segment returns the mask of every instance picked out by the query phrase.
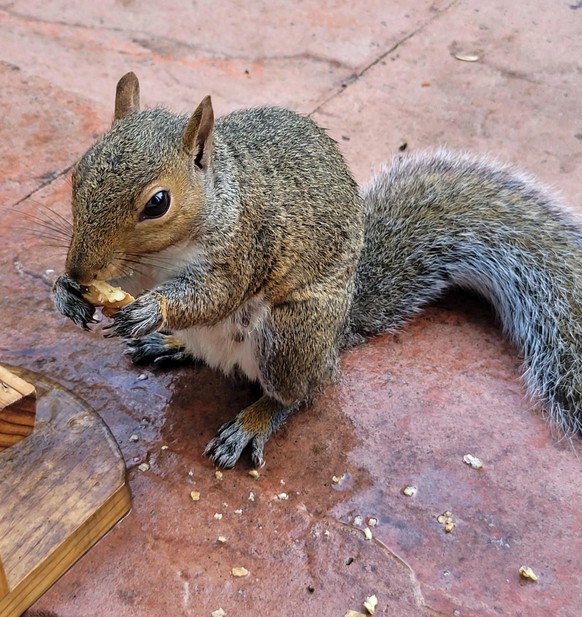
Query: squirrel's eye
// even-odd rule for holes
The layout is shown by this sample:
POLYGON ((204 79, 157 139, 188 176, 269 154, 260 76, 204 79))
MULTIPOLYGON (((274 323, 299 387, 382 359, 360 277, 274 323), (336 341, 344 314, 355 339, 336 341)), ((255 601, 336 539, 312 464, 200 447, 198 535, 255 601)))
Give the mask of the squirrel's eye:
POLYGON ((168 191, 164 190, 160 190, 151 197, 146 204, 140 216, 141 220, 152 218, 157 218, 163 216, 169 208, 170 204, 170 195, 168 191))

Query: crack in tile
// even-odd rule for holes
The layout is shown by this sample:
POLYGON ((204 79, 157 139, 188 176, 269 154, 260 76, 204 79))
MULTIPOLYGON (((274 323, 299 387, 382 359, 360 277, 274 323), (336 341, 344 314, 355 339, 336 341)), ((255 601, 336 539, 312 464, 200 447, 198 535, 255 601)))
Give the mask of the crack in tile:
POLYGON ((310 116, 320 111, 322 107, 346 91, 348 86, 357 81, 375 66, 391 54, 402 45, 424 29, 428 27, 453 7, 460 0, 453 0, 436 14, 404 36, 389 48, 368 64, 363 68, 351 75, 347 80, 343 80, 339 90, 333 93, 313 109, 308 115, 310 116))

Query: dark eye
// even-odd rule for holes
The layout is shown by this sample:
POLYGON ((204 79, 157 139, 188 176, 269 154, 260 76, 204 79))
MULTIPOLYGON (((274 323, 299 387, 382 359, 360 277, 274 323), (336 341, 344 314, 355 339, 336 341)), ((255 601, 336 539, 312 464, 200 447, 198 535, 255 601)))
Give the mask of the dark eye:
POLYGON ((146 204, 140 216, 140 220, 155 218, 159 218, 165 214, 169 208, 170 204, 170 193, 165 190, 160 190, 151 197, 146 204))

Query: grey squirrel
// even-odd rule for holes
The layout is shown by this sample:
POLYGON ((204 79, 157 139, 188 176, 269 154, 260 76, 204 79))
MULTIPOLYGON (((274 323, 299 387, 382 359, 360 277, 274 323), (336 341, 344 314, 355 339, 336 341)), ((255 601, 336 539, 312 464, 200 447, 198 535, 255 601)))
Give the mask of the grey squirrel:
POLYGON ((523 353, 524 379, 529 395, 542 402, 554 423, 571 434, 582 430, 582 231, 558 200, 528 176, 484 159, 442 151, 397 157, 360 192, 333 140, 310 119, 287 110, 266 107, 235 112, 215 120, 210 98, 206 97, 189 118, 158 108, 140 111, 138 78, 130 72, 118 82, 113 126, 81 159, 73 172, 73 234, 64 272, 52 288, 57 309, 85 329, 94 319, 95 307, 83 297, 91 281, 117 279, 129 274, 142 282, 137 299, 116 312, 108 333, 128 339, 128 353, 136 362, 193 357, 227 373, 237 370, 262 386, 263 396, 222 427, 205 451, 218 466, 233 466, 249 443, 254 465, 262 465, 265 442, 290 414, 339 377, 339 352, 377 333, 394 331, 447 289, 459 286, 477 291, 493 304, 505 334, 523 353))

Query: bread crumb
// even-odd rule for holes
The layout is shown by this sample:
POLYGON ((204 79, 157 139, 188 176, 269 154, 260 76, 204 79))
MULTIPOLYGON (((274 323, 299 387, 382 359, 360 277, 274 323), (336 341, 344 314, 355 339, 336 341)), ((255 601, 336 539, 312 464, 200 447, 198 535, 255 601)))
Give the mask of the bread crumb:
POLYGON ((444 531, 447 533, 451 533, 454 529, 456 525, 451 512, 447 511, 437 517, 437 521, 444 526, 444 531))
POLYGON ((191 491, 190 496, 193 501, 199 501, 200 499, 201 493, 198 491, 191 491))
POLYGON ((538 577, 534 572, 531 567, 527 566, 522 566, 519 568, 519 572, 522 578, 530 580, 534 582, 538 581, 538 577))
POLYGON ((483 464, 481 460, 474 456, 470 454, 467 454, 463 456, 463 462, 470 466, 474 469, 479 470, 483 469, 483 464))
POLYGON ((245 577, 249 575, 249 571, 246 568, 242 567, 235 567, 233 568, 232 568, 231 572, 234 577, 245 577))
POLYGON ((221 513, 215 513, 214 515, 214 519, 217 520, 221 520, 223 516, 221 513))
POLYGON ((417 495, 416 494, 418 490, 416 486, 409 485, 411 486, 405 486, 401 491, 403 495, 411 497, 415 495, 417 495))
POLYGON ((367 527, 363 529, 364 536, 367 541, 371 540, 373 536, 371 530, 367 527))
POLYGON ((145 472, 149 470, 150 468, 150 466, 146 461, 138 466, 138 470, 141 472, 145 472))
POLYGON ((374 595, 370 595, 372 596, 367 597, 363 604, 364 607, 369 614, 372 615, 375 613, 376 608, 378 604, 378 600, 376 596, 374 595))
POLYGON ((257 479, 260 477, 260 473, 255 469, 253 469, 248 472, 248 475, 255 479, 257 479))

